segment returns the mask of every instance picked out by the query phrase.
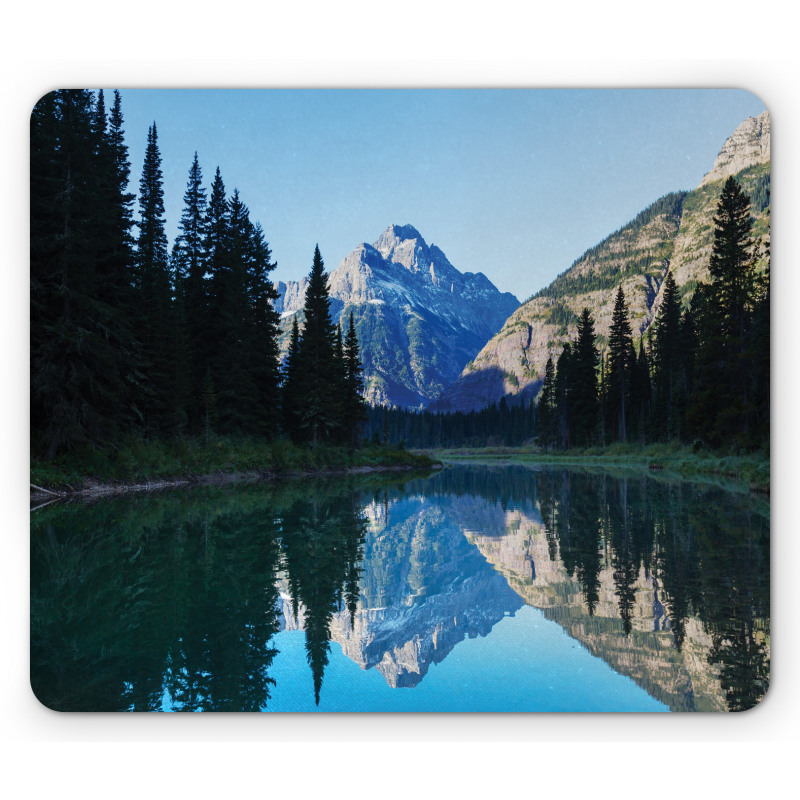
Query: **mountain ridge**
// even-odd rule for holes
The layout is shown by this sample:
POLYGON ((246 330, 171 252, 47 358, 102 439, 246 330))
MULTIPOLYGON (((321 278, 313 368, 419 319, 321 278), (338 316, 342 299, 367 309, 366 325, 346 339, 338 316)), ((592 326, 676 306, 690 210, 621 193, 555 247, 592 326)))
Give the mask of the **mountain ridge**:
MULTIPOLYGON (((353 249, 329 275, 332 319, 338 321, 352 312, 360 344, 365 381, 365 395, 369 403, 406 407, 424 407, 437 398, 443 389, 457 378, 464 366, 500 328, 519 302, 513 294, 500 292, 483 273, 460 272, 437 245, 429 245, 413 225, 388 225, 373 244, 363 242, 353 249)), ((282 315, 283 347, 287 346, 291 319, 302 310, 304 296, 303 281, 278 283, 279 297, 275 305, 282 315)))
POLYGON ((468 411, 485 407, 505 397, 527 400, 539 394, 548 357, 556 359, 564 343, 575 338, 578 317, 585 306, 592 312, 601 351, 609 332, 616 288, 622 286, 629 309, 634 338, 642 337, 653 322, 661 302, 663 279, 671 269, 685 303, 689 300, 697 283, 708 279, 708 264, 713 238, 713 217, 723 181, 733 173, 750 195, 755 222, 754 237, 769 237, 770 135, 769 115, 766 111, 741 123, 725 142, 712 167, 694 191, 669 193, 650 205, 635 218, 583 254, 553 281, 522 304, 430 408, 441 411, 468 411))

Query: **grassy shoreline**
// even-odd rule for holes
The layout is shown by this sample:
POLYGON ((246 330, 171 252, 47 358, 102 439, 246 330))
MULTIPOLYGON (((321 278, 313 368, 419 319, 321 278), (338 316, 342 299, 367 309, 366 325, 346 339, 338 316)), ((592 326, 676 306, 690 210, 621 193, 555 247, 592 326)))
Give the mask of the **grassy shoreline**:
POLYGON ((770 494, 770 460, 768 455, 760 454, 737 455, 728 453, 695 452, 689 447, 674 444, 634 445, 616 444, 605 448, 596 447, 558 452, 547 452, 535 447, 497 447, 421 450, 413 451, 445 462, 472 461, 480 460, 493 463, 506 461, 583 466, 608 466, 635 467, 673 472, 687 478, 702 476, 721 476, 738 482, 751 490, 770 494))
POLYGON ((426 454, 413 453, 402 448, 370 445, 351 452, 345 448, 323 445, 314 449, 298 447, 285 440, 268 442, 251 439, 219 439, 208 442, 197 440, 181 440, 169 443, 130 441, 115 450, 87 449, 60 457, 51 462, 31 457, 30 468, 31 494, 47 496, 50 492, 62 496, 85 494, 104 494, 158 488, 226 483, 233 480, 264 479, 273 480, 284 477, 423 469, 437 467, 437 461, 426 454))

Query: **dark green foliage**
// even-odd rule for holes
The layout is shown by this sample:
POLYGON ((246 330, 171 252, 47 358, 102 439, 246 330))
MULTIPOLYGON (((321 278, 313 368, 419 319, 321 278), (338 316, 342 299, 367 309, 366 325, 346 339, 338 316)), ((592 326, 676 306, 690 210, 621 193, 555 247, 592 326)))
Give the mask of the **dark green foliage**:
POLYGON ((309 440, 345 438, 354 446, 364 409, 352 400, 347 435, 343 422, 348 370, 361 391, 357 344, 354 340, 349 363, 343 342, 334 365, 326 281, 320 265, 311 293, 304 355, 307 363, 296 371, 302 384, 292 395, 296 408, 282 419, 279 384, 277 293, 269 277, 276 265, 260 224, 254 224, 237 190, 229 200, 218 167, 207 203, 197 153, 191 163, 178 235, 169 256, 165 230, 163 176, 156 124, 150 126, 138 197, 138 237, 131 236, 133 195, 127 192, 129 172, 119 92, 115 92, 112 112, 107 116, 104 94, 78 90, 53 92, 40 100, 31 116, 31 424, 33 453, 55 457, 60 451, 89 446, 118 447, 125 435, 136 434, 153 441, 177 437, 221 434, 270 438, 292 429, 292 414, 310 431, 309 440), (341 390, 330 407, 323 402, 332 384, 341 390))
POLYGON ((571 434, 570 439, 574 446, 589 446, 595 437, 599 417, 598 390, 598 373, 599 356, 595 343, 594 322, 588 309, 584 308, 578 324, 578 331, 573 353, 570 422, 571 434))
POLYGON ((176 288, 176 297, 182 300, 188 343, 188 386, 187 413, 192 431, 202 430, 204 413, 201 400, 207 369, 205 360, 208 347, 209 303, 205 280, 206 262, 204 244, 205 234, 206 192, 202 185, 202 173, 196 152, 190 168, 186 191, 184 195, 184 208, 179 225, 179 234, 174 244, 172 254, 173 278, 176 288))
POLYGON ((542 390, 538 404, 538 437, 540 444, 544 447, 551 447, 554 442, 555 408, 555 368, 553 363, 552 356, 548 356, 542 390))
POLYGON ((566 335, 569 324, 576 324, 579 320, 572 311, 562 303, 557 303, 552 307, 544 323, 559 326, 558 335, 566 335))
POLYGON ((318 703, 330 639, 329 622, 342 605, 355 612, 365 530, 359 495, 348 484, 337 492, 321 486, 311 502, 297 486, 280 491, 246 486, 232 490, 199 489, 183 499, 179 513, 172 498, 158 495, 114 500, 48 518, 45 525, 33 523, 31 566, 31 682, 36 695, 47 707, 59 710, 160 711, 167 696, 169 707, 178 711, 259 711, 269 706, 274 679, 268 674, 277 651, 273 637, 280 630, 278 570, 288 571, 293 603, 304 605, 306 642, 318 703))
POLYGON ((365 403, 363 397, 363 370, 360 358, 358 338, 356 332, 352 311, 349 317, 349 324, 344 346, 345 378, 345 393, 342 420, 344 435, 343 439, 350 448, 354 448, 359 442, 361 429, 367 417, 365 403))
POLYGON ((612 439, 618 439, 623 442, 627 441, 628 416, 630 412, 633 364, 633 340, 624 293, 620 285, 616 296, 609 338, 607 381, 607 420, 612 439))
POLYGON ((537 410, 532 398, 528 402, 518 396, 510 396, 498 405, 493 405, 479 411, 463 412, 445 412, 415 411, 395 408, 367 407, 366 438, 394 445, 402 445, 415 448, 426 448, 499 445, 517 446, 530 441, 537 432, 537 410))
POLYGON ((298 351, 300 391, 303 403, 297 431, 298 441, 305 441, 316 447, 317 443, 337 437, 338 413, 331 390, 341 379, 335 358, 335 330, 330 314, 330 300, 327 283, 328 278, 318 246, 316 246, 306 294, 303 312, 305 321, 298 351))
POLYGON ((92 93, 81 90, 62 90, 45 95, 31 114, 31 427, 33 448, 54 457, 59 450, 85 442, 111 442, 138 423, 139 349, 129 314, 118 314, 119 307, 130 313, 130 196, 125 193, 127 174, 126 154, 117 127, 122 118, 116 101, 111 128, 107 127, 103 102, 94 105, 92 93))
POLYGON ((682 362, 681 319, 680 302, 674 278, 670 270, 664 281, 662 300, 652 333, 653 351, 653 383, 654 387, 653 420, 651 427, 651 438, 665 440, 680 437, 682 430, 682 414, 685 404, 685 383, 682 379, 682 362))
POLYGON ((769 277, 768 266, 759 274, 758 261, 761 254, 751 238, 753 221, 750 215, 750 202, 734 178, 729 178, 724 185, 715 216, 715 239, 710 264, 711 284, 698 287, 694 304, 698 356, 693 371, 693 390, 687 413, 687 428, 690 435, 712 446, 727 444, 747 448, 761 446, 769 438, 768 407, 768 379, 762 364, 769 359, 768 317, 769 313, 769 277))
POLYGON ((282 421, 283 430, 296 442, 299 438, 300 412, 303 404, 302 397, 301 365, 299 359, 299 348, 300 336, 297 316, 293 316, 292 328, 289 346, 283 367, 283 380, 281 390, 281 399, 282 421))
POLYGON ((164 213, 163 176, 155 122, 149 129, 142 173, 140 180, 138 235, 135 258, 135 285, 138 296, 137 312, 138 337, 142 343, 144 363, 148 378, 148 385, 143 407, 146 435, 155 437, 177 433, 180 428, 180 410, 174 390, 172 361, 174 328, 171 318, 171 292, 164 213))
POLYGON ((756 285, 755 264, 753 258, 753 242, 751 235, 753 221, 750 215, 750 202, 734 178, 730 177, 725 183, 714 220, 715 231, 713 249, 709 266, 712 282, 713 295, 718 315, 717 323, 724 335, 743 337, 748 313, 752 311, 756 285))

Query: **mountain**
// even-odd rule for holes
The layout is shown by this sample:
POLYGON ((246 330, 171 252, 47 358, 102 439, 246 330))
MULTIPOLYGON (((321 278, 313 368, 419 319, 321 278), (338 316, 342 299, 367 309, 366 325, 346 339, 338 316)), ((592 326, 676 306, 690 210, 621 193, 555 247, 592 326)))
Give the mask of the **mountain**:
MULTIPOLYGON (((330 275, 331 310, 335 320, 347 319, 352 310, 360 343, 365 382, 365 394, 369 403, 406 407, 425 407, 456 379, 465 366, 500 328, 519 302, 512 294, 500 292, 483 273, 462 273, 451 264, 441 249, 426 242, 414 226, 390 225, 372 245, 364 243, 353 250, 330 275)), ((283 317, 283 343, 286 348, 292 317, 302 309, 305 290, 303 282, 288 282, 277 285, 280 296, 276 304, 283 317)))
MULTIPOLYGON (((331 639, 340 644, 345 655, 365 670, 375 668, 392 688, 416 686, 423 680, 431 665, 441 663, 464 638, 485 637, 504 616, 512 615, 524 604, 500 573, 488 565, 480 553, 438 507, 428 504, 422 496, 382 503, 373 501, 364 509, 367 525, 360 583, 360 599, 352 621, 346 608, 334 614, 329 628, 331 639)), ((296 619, 293 612, 288 584, 284 578, 277 607, 280 629, 305 630, 307 614, 301 604, 296 619)))
POLYGON ((586 306, 594 317, 599 347, 603 350, 609 332, 616 290, 621 284, 628 304, 634 338, 642 336, 653 322, 661 300, 661 286, 670 268, 686 303, 699 281, 708 280, 708 264, 713 238, 713 218, 724 179, 733 174, 750 196, 755 223, 754 237, 769 238, 770 168, 770 119, 767 112, 744 121, 724 144, 713 166, 694 191, 669 194, 656 201, 627 224, 590 249, 545 288, 521 305, 433 405, 432 410, 470 410, 484 407, 507 395, 534 397, 540 390, 548 355, 555 361, 565 342, 576 338, 578 316, 586 306))

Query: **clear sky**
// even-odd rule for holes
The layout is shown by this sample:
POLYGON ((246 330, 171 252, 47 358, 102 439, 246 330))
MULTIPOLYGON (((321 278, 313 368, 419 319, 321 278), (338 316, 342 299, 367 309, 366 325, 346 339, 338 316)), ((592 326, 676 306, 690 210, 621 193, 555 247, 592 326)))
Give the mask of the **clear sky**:
POLYGON ((429 244, 436 243, 459 271, 483 271, 500 289, 524 299, 547 284, 584 252, 666 192, 697 187, 726 139, 743 120, 765 110, 760 98, 741 90, 539 90, 422 90, 212 90, 122 89, 121 96, 132 169, 131 191, 137 191, 149 124, 156 121, 163 162, 167 227, 170 245, 177 231, 189 167, 196 149, 207 189, 218 165, 229 194, 237 187, 254 221, 260 221, 278 263, 273 280, 299 279, 309 272, 316 242, 330 272, 358 243, 375 241, 388 224, 413 224, 429 244))

